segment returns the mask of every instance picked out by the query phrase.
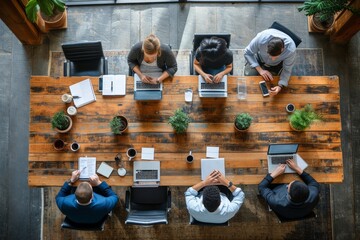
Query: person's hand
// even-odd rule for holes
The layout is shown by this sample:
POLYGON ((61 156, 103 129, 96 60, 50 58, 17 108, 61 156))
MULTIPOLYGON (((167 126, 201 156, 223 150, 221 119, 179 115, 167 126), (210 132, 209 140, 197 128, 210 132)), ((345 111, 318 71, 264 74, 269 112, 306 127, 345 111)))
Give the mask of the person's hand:
POLYGON ((152 78, 143 74, 141 74, 140 78, 142 82, 147 83, 149 83, 150 84, 152 80, 152 78))
POLYGON ((209 74, 204 73, 206 74, 202 75, 203 79, 207 82, 205 83, 213 83, 213 77, 214 79, 213 75, 209 74))
POLYGON ((157 79, 157 78, 148 77, 149 79, 149 83, 152 84, 158 84, 157 79))
POLYGON ((79 178, 81 172, 79 171, 81 170, 76 170, 72 172, 72 175, 70 179, 71 183, 72 183, 76 182, 79 178))
POLYGON ((216 74, 213 78, 213 82, 215 83, 219 83, 222 79, 224 75, 225 74, 220 73, 216 74))
POLYGON ((222 185, 226 186, 227 187, 229 183, 229 180, 225 178, 225 177, 220 171, 216 170, 218 173, 218 182, 222 185))
POLYGON ((297 164, 293 159, 288 159, 286 162, 289 167, 295 171, 300 175, 301 175, 303 171, 297 164))
POLYGON ((215 185, 219 183, 219 180, 218 179, 221 174, 219 171, 215 170, 214 171, 210 173, 204 181, 204 185, 206 186, 211 185, 215 185))
POLYGON ((265 81, 273 81, 273 77, 271 73, 269 71, 261 69, 259 72, 259 73, 263 78, 265 81))
POLYGON ((286 166, 286 164, 279 164, 278 167, 269 175, 273 178, 277 178, 275 177, 282 175, 284 173, 286 166))
POLYGON ((92 186, 97 186, 101 184, 101 182, 97 174, 95 174, 89 177, 89 179, 91 181, 89 181, 92 186))
POLYGON ((277 95, 281 90, 282 88, 279 86, 273 86, 275 87, 271 87, 269 91, 270 95, 273 96, 277 95))

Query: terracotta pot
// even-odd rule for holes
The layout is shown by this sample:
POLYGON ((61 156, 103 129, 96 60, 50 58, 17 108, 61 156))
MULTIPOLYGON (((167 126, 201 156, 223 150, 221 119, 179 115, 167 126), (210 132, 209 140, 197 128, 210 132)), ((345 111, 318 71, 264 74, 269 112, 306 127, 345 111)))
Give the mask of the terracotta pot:
POLYGON ((120 130, 120 134, 121 134, 125 131, 127 130, 128 126, 128 121, 126 117, 122 116, 117 116, 115 117, 120 118, 120 120, 123 124, 124 126, 125 124, 125 128, 122 130, 120 130))
POLYGON ((234 121, 234 128, 238 131, 240 132, 244 132, 248 131, 249 128, 245 129, 239 129, 235 123, 234 121))
POLYGON ((317 13, 308 17, 308 24, 309 32, 321 32, 321 33, 325 32, 329 29, 331 28, 334 23, 334 17, 333 17, 325 22, 321 22, 320 20, 319 13, 317 13))
POLYGON ((69 121, 70 123, 67 129, 63 130, 61 130, 57 128, 55 128, 55 132, 56 131, 60 133, 65 133, 69 131, 70 131, 71 127, 72 129, 72 124, 73 124, 72 120, 69 116, 65 115, 65 116, 69 121))
POLYGON ((289 122, 290 128, 293 130, 298 132, 302 132, 304 130, 299 130, 293 127, 291 123, 292 122, 289 122))
POLYGON ((67 27, 67 11, 66 8, 64 12, 59 12, 53 16, 52 17, 44 16, 42 13, 38 14, 38 19, 40 18, 38 25, 41 31, 45 33, 49 32, 49 30, 62 29, 68 28, 67 27), (44 25, 41 24, 43 23, 44 25))

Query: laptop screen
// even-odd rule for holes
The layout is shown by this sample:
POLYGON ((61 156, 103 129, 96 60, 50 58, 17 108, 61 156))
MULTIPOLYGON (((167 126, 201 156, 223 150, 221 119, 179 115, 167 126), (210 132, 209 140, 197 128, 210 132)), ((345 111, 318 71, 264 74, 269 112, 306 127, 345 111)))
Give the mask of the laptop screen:
POLYGON ((268 155, 288 154, 294 154, 297 152, 298 148, 298 144, 270 144, 268 150, 268 155))

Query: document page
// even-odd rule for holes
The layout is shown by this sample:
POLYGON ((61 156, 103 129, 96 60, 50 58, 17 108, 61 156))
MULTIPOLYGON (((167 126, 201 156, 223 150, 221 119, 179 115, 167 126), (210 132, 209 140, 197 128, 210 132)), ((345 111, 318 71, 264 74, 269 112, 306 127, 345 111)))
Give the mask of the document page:
POLYGON ((85 105, 90 103, 96 101, 96 97, 93 88, 92 84, 90 80, 91 79, 86 79, 70 86, 69 86, 72 97, 73 95, 74 105, 78 108, 85 105))
POLYGON ((126 76, 124 75, 103 75, 103 95, 114 96, 125 95, 126 93, 126 76))
POLYGON ((79 160, 79 170, 81 171, 79 179, 84 180, 88 180, 90 176, 94 175, 95 174, 96 166, 96 158, 94 157, 80 157, 79 160))

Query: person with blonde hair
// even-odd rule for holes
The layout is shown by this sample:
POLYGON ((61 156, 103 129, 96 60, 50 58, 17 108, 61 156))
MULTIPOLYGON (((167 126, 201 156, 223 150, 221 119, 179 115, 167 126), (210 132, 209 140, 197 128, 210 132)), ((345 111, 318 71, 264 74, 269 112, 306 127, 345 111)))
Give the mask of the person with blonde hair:
POLYGON ((153 34, 151 34, 142 41, 135 44, 131 49, 129 53, 127 58, 129 67, 133 72, 137 74, 144 83, 155 84, 160 83, 169 77, 173 77, 177 70, 177 63, 174 55, 171 50, 169 46, 165 44, 161 44, 160 40, 153 34))

